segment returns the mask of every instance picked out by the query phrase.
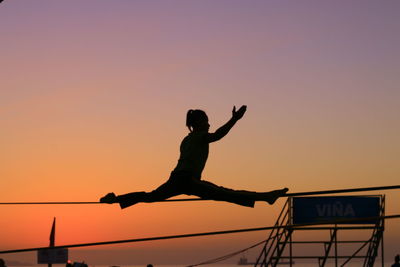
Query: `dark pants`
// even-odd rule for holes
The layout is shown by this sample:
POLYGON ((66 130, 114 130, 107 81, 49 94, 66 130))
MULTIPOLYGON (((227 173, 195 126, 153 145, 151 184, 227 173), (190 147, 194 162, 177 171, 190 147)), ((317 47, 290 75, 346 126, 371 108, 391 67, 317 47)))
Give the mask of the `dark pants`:
POLYGON ((254 207, 255 200, 262 200, 263 193, 259 193, 241 190, 234 190, 218 186, 210 182, 194 178, 190 173, 182 172, 172 172, 169 180, 151 192, 136 192, 118 196, 117 200, 121 207, 121 208, 125 208, 140 202, 148 202, 146 203, 161 201, 171 197, 183 194, 190 195, 194 195, 206 200, 225 201, 248 207, 254 207))

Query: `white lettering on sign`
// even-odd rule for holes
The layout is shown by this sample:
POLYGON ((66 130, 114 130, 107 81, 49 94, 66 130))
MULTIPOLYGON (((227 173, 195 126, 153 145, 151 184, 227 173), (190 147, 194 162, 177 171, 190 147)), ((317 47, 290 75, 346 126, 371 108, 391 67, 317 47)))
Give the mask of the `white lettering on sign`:
POLYGON ((347 204, 343 205, 341 202, 337 201, 335 203, 331 204, 325 204, 321 205, 317 204, 316 207, 317 211, 317 215, 320 217, 332 217, 336 216, 343 217, 349 216, 352 217, 356 216, 352 205, 351 204, 347 204))

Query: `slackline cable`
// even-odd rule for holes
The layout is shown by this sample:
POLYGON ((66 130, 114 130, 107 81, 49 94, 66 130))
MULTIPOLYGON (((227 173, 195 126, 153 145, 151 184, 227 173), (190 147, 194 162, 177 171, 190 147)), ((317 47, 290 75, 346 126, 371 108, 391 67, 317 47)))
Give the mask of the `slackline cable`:
MULTIPOLYGON (((342 193, 357 192, 368 191, 387 190, 400 189, 400 185, 393 185, 391 186, 369 187, 360 188, 356 188, 340 189, 334 190, 312 191, 306 192, 288 193, 281 197, 305 196, 314 195, 330 194, 335 193, 342 193)), ((105 204, 107 203, 93 202, 88 201, 66 202, 59 201, 57 202, 0 202, 0 205, 41 205, 39 204, 46 205, 72 204, 105 204)), ((157 201, 151 203, 160 202, 175 202, 198 201, 203 201, 209 199, 193 198, 184 198, 180 199, 169 199, 157 201)), ((146 202, 140 202, 143 203, 148 203, 146 202)))
POLYGON ((283 234, 278 234, 274 236, 262 241, 255 244, 251 246, 241 250, 230 253, 226 255, 222 256, 212 259, 206 261, 191 265, 185 266, 188 267, 192 267, 196 266, 212 264, 226 260, 235 256, 239 254, 247 251, 260 245, 265 243, 274 238, 283 234))
MULTIPOLYGON (((350 222, 354 222, 366 220, 391 219, 400 218, 400 214, 392 215, 372 217, 356 218, 335 220, 323 222, 299 224, 282 226, 259 227, 257 228, 247 228, 232 230, 197 233, 176 235, 142 238, 131 239, 99 242, 64 245, 51 247, 50 249, 83 247, 114 244, 127 243, 139 242, 160 240, 173 239, 193 237, 204 236, 239 233, 257 231, 270 230, 280 228, 288 228, 317 225, 336 224, 350 222)), ((0 254, 13 253, 36 251, 45 249, 49 249, 49 247, 37 247, 35 248, 31 248, 0 251, 0 254)))

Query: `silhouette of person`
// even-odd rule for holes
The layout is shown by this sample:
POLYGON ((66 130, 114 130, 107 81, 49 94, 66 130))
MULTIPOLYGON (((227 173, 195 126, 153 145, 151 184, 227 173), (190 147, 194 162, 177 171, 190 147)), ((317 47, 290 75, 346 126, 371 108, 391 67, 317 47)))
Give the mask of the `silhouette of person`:
POLYGON ((391 265, 393 266, 391 267, 400 267, 400 255, 398 255, 400 254, 396 255, 394 259, 395 261, 395 263, 391 265))
POLYGON ((0 267, 6 267, 5 261, 1 258, 0 259, 0 267))
POLYGON ((201 110, 188 110, 186 118, 186 125, 189 129, 189 133, 183 140, 180 146, 180 156, 177 165, 166 182, 151 192, 134 192, 117 196, 113 193, 109 193, 100 199, 100 203, 118 203, 122 209, 140 202, 152 202, 161 201, 181 194, 194 195, 206 200, 225 201, 236 204, 249 207, 254 207, 255 201, 264 201, 272 205, 278 198, 285 195, 288 189, 286 188, 269 192, 256 192, 241 190, 235 190, 222 187, 207 181, 201 180, 201 175, 207 161, 209 150, 209 144, 217 141, 226 136, 233 126, 242 118, 246 111, 247 107, 242 105, 237 111, 234 105, 231 119, 213 133, 209 133, 210 127, 207 114, 201 110))
POLYGON ((148 264, 147 267, 153 267, 153 265, 152 264, 148 264))

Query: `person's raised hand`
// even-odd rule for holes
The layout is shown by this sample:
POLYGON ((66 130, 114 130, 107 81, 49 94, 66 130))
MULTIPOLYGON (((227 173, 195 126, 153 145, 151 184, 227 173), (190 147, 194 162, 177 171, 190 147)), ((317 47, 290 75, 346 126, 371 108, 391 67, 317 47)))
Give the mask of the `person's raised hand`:
POLYGON ((247 107, 246 105, 242 105, 236 112, 236 108, 234 105, 232 112, 232 118, 236 120, 238 120, 242 118, 246 111, 247 107))

